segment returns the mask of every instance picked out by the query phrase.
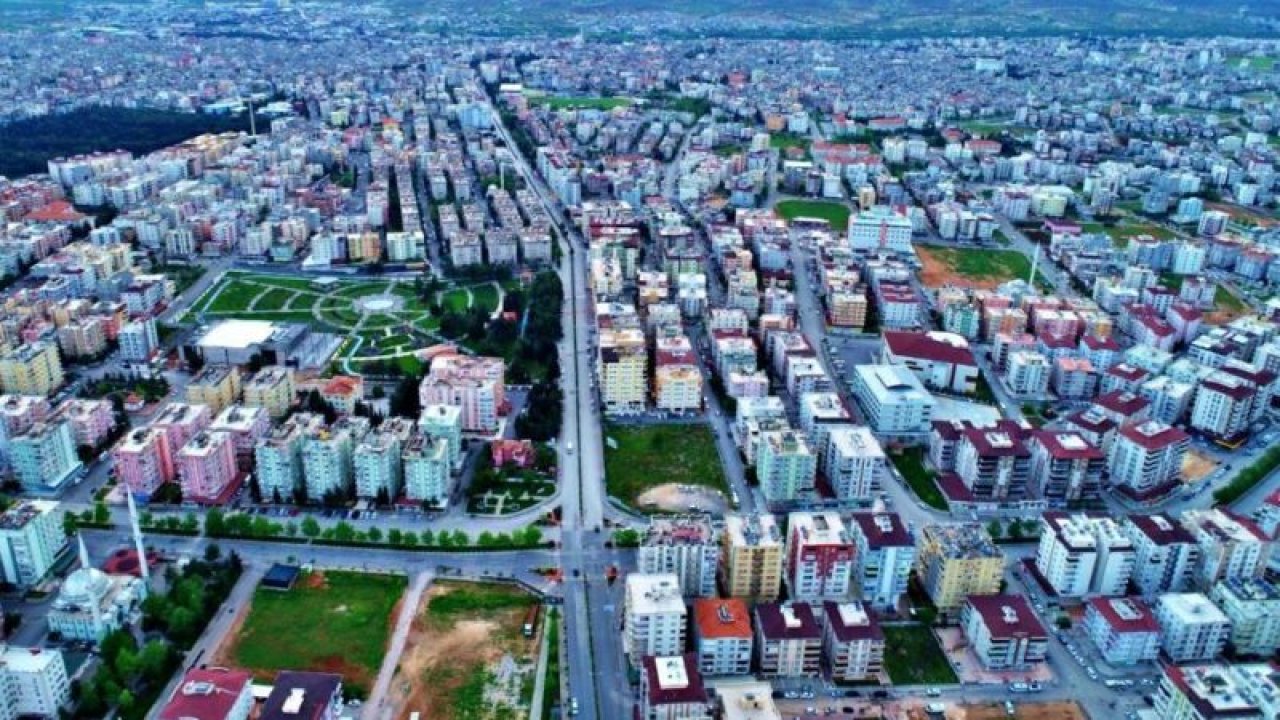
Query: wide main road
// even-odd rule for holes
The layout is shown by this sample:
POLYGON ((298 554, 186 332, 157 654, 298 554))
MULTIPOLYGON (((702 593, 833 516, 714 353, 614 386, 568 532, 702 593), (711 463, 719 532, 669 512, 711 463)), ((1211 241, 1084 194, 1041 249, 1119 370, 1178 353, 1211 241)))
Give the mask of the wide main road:
POLYGON ((632 716, 633 703, 620 641, 620 585, 612 588, 605 579, 609 556, 600 552, 606 537, 603 527, 606 511, 601 423, 596 411, 593 377, 592 329, 595 325, 587 285, 587 249, 578 231, 565 221, 560 204, 519 151, 498 113, 492 110, 494 130, 510 150, 518 174, 535 194, 560 232, 563 250, 558 270, 567 301, 562 310, 565 335, 559 346, 562 372, 560 381, 565 403, 560 449, 562 519, 560 563, 565 575, 564 608, 569 697, 577 703, 579 716, 585 720, 607 720, 632 716))

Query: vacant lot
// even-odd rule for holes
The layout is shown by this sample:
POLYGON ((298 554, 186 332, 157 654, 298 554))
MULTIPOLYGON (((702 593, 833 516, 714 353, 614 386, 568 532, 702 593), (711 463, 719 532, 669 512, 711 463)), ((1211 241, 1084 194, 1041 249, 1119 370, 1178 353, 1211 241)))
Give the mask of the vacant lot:
MULTIPOLYGON (((454 582, 436 582, 424 596, 422 609, 416 614, 405 651, 392 684, 393 716, 406 719, 415 711, 432 720, 513 720, 527 717, 537 656, 537 641, 522 636, 521 627, 526 610, 537 601, 519 588, 510 585, 454 582)), ((545 698, 555 698, 555 691, 549 689, 545 698)))
POLYGON ((883 625, 886 645, 884 666, 893 684, 918 685, 936 685, 953 684, 957 682, 956 676, 930 628, 926 625, 914 624, 910 625, 883 625))
POLYGON ((897 454, 891 454, 890 457, 894 465, 915 494, 924 502, 932 507, 942 510, 947 510, 949 506, 948 502, 936 482, 934 472, 926 468, 924 464, 924 451, 920 448, 908 448, 897 454))
POLYGON ((782 218, 789 221, 799 217, 822 219, 828 221, 833 231, 843 233, 847 228, 850 215, 850 209, 842 203, 804 200, 784 200, 776 204, 775 211, 782 218))
POLYGON ((664 485, 691 485, 707 487, 722 493, 726 492, 726 483, 720 459, 711 430, 704 424, 658 424, 639 426, 606 426, 605 464, 608 493, 633 506, 645 491, 664 485))
POLYGON ((342 673, 346 684, 367 692, 382 662, 396 607, 408 583, 404 576, 341 572, 316 572, 302 575, 294 589, 285 592, 261 588, 257 590, 239 630, 219 653, 224 663, 250 670, 258 680, 269 681, 279 670, 288 669, 342 673))
POLYGON ((544 105, 550 106, 553 110, 572 109, 592 109, 608 111, 620 107, 627 107, 633 103, 629 98, 609 97, 602 98, 592 97, 546 96, 540 97, 529 97, 530 104, 535 106, 544 105))
POLYGON ((1028 279, 1030 272, 1030 260, 1020 252, 1012 250, 997 250, 982 248, 923 246, 917 246, 916 250, 923 267, 920 278, 926 287, 942 287, 946 285, 990 289, 1013 279, 1028 279))

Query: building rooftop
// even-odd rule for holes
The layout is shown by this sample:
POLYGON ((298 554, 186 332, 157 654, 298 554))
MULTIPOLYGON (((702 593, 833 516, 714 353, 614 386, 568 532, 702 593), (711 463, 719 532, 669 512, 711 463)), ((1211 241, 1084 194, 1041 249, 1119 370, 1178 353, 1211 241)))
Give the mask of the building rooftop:
POLYGON ((335 694, 339 692, 342 682, 342 675, 328 673, 293 671, 281 671, 276 677, 274 685, 259 714, 259 720, 320 720, 328 716, 324 714, 335 694))
POLYGON ((686 610, 682 597, 677 576, 671 573, 654 574, 632 573, 626 577, 626 589, 628 605, 632 612, 639 614, 676 613, 684 614, 686 610))
POLYGON ((1170 615, 1178 625, 1191 624, 1229 624, 1229 619, 1208 597, 1201 593, 1166 593, 1160 595, 1157 602, 1161 615, 1170 615))
POLYGON ((1151 610, 1141 598, 1120 598, 1096 597, 1086 601, 1087 605, 1095 609, 1113 630, 1126 633, 1143 632, 1158 632, 1159 628, 1157 620, 1151 610))
POLYGON ((818 640, 821 636, 821 627, 817 620, 812 607, 808 602, 784 603, 761 603, 756 605, 755 612, 757 627, 766 640, 818 640))
POLYGON ((728 515, 725 519, 725 532, 732 546, 744 547, 780 547, 783 542, 781 531, 774 516, 767 514, 757 515, 728 515))
POLYGON ((252 680, 251 674, 245 671, 221 668, 213 669, 193 668, 186 672, 159 714, 159 720, 214 720, 228 717, 237 700, 241 697, 252 680))
POLYGON ((57 501, 43 500, 23 500, 11 507, 0 515, 0 530, 18 530, 23 528, 37 517, 55 511, 59 505, 57 501))
POLYGON ((198 346, 240 349, 244 349, 269 341, 276 331, 276 324, 268 321, 231 319, 220 321, 211 327, 198 341, 198 346))
POLYGON ((837 639, 842 642, 851 642, 865 640, 884 640, 884 635, 876 618, 862 603, 856 601, 840 603, 829 601, 824 604, 825 617, 837 639))
POLYGON ((642 544, 647 546, 662 545, 698 545, 714 543, 717 535, 708 515, 690 515, 688 516, 669 516, 655 517, 650 523, 644 534, 642 544))
POLYGON ((1162 513, 1152 514, 1134 514, 1127 517, 1128 521, 1138 530, 1156 545, 1187 544, 1192 544, 1196 541, 1187 529, 1173 519, 1170 515, 1162 513))
POLYGON ((738 598, 697 598, 693 604, 694 620, 699 636, 708 639, 739 638, 751 638, 752 631, 749 613, 745 602, 738 598))
POLYGON ((914 539, 906 527, 899 514, 890 512, 855 512, 850 515, 851 526, 856 526, 861 536, 865 538, 867 548, 874 549, 886 547, 902 547, 914 545, 914 539))
POLYGON ((1003 558, 1003 554, 995 544, 985 527, 979 523, 962 523, 946 525, 927 525, 922 530, 924 539, 937 544, 941 549, 944 557, 966 559, 973 558, 1003 558))
POLYGON ((1047 638, 1048 634, 1043 625, 1036 616, 1024 595, 971 595, 966 597, 966 604, 979 614, 994 640, 1005 640, 1023 638, 1047 638))
POLYGON ((675 656, 646 656, 642 659, 643 669, 647 677, 647 698, 649 706, 696 703, 706 703, 708 698, 701 675, 698 671, 696 656, 689 654, 675 656))
POLYGON ((839 514, 835 512, 791 512, 788 517, 789 530, 793 538, 797 536, 807 545, 851 545, 851 539, 839 514))

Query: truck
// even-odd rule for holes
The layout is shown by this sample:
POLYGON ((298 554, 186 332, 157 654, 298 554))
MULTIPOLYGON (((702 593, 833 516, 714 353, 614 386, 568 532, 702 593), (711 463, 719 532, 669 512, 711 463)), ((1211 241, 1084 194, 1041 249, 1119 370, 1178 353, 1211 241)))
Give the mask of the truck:
POLYGON ((531 638, 535 635, 542 605, 534 604, 526 612, 522 626, 522 633, 524 637, 531 638))

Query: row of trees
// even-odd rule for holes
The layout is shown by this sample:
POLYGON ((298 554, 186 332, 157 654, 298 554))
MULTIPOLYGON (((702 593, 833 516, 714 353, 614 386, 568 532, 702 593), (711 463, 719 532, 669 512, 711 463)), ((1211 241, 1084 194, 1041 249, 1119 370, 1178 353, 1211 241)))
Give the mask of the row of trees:
POLYGON ((460 530, 435 532, 429 529, 418 532, 393 528, 385 531, 376 527, 361 530, 343 520, 332 526, 324 527, 312 516, 308 515, 297 521, 276 522, 261 515, 251 515, 243 513, 226 513, 218 509, 211 509, 205 517, 205 533, 211 538, 247 538, 271 540, 315 540, 345 544, 362 544, 387 545, 394 547, 483 548, 530 548, 540 546, 543 541, 541 531, 532 526, 510 533, 497 533, 483 532, 474 538, 460 530))

